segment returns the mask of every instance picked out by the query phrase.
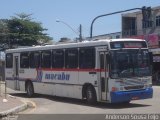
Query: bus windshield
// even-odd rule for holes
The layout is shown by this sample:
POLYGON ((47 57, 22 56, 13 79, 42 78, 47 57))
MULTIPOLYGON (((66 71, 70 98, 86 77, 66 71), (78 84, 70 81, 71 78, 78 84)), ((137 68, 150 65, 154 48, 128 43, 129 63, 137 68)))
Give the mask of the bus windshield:
POLYGON ((130 49, 122 49, 120 50, 112 50, 111 53, 111 63, 110 72, 111 78, 120 78, 135 77, 150 76, 151 74, 151 69, 150 65, 149 54, 148 50, 136 49, 128 50, 130 49))

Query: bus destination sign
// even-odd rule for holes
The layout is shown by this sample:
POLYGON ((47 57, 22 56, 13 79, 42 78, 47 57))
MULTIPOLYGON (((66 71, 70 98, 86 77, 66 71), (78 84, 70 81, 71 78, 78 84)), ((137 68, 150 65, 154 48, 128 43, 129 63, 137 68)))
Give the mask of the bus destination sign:
POLYGON ((110 45, 111 49, 115 49, 126 48, 147 48, 147 45, 145 41, 124 41, 118 42, 120 41, 116 42, 118 41, 114 42, 111 42, 110 45))

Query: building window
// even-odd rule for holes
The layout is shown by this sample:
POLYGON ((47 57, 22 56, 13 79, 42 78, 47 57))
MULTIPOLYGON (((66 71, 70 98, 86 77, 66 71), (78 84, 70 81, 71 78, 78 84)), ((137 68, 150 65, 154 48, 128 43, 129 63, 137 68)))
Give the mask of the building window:
POLYGON ((116 35, 116 39, 120 38, 120 35, 116 35))
POLYGON ((12 68, 13 66, 13 55, 11 53, 7 53, 6 56, 6 68, 12 68))
POLYGON ((80 48, 79 53, 79 67, 83 69, 91 68, 95 68, 95 48, 80 48))
POLYGON ((160 16, 156 16, 156 26, 160 26, 160 16))
POLYGON ((142 24, 143 22, 142 27, 143 28, 149 28, 153 26, 153 21, 143 21, 142 24))
POLYGON ((23 68, 29 68, 29 52, 23 52, 25 53, 21 53, 20 56, 20 67, 23 68))
POLYGON ((41 67, 44 68, 51 68, 51 51, 49 50, 45 50, 47 51, 42 51, 41 56, 41 67))
POLYGON ((69 49, 65 51, 65 67, 68 68, 77 68, 78 66, 78 49, 69 49))
POLYGON ((40 52, 31 52, 30 55, 30 68, 39 68, 40 64, 40 52))
POLYGON ((64 51, 62 50, 53 50, 52 55, 52 67, 55 68, 64 68, 64 51))

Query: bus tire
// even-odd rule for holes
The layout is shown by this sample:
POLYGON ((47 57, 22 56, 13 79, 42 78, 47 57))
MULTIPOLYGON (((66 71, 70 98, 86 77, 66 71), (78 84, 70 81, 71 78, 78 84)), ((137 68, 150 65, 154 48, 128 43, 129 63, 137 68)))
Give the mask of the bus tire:
POLYGON ((31 82, 27 82, 26 89, 27 95, 28 97, 32 97, 34 93, 34 91, 33 84, 31 82))
POLYGON ((92 85, 89 85, 86 90, 86 98, 88 103, 91 104, 95 104, 97 100, 95 88, 94 90, 94 87, 90 86, 92 85))

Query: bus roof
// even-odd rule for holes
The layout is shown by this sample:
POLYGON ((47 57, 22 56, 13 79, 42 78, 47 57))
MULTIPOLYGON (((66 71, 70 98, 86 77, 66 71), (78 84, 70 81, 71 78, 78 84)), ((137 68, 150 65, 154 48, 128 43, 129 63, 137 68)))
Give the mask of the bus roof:
POLYGON ((14 52, 20 52, 31 51, 35 50, 33 51, 43 50, 52 49, 56 49, 63 48, 61 49, 66 48, 75 48, 82 47, 97 46, 102 46, 107 45, 111 42, 124 41, 144 41, 146 40, 138 39, 134 39, 126 38, 124 39, 104 39, 93 41, 87 41, 72 43, 55 44, 51 45, 39 46, 26 47, 22 48, 10 49, 6 50, 6 53, 11 52, 11 53, 14 52))

